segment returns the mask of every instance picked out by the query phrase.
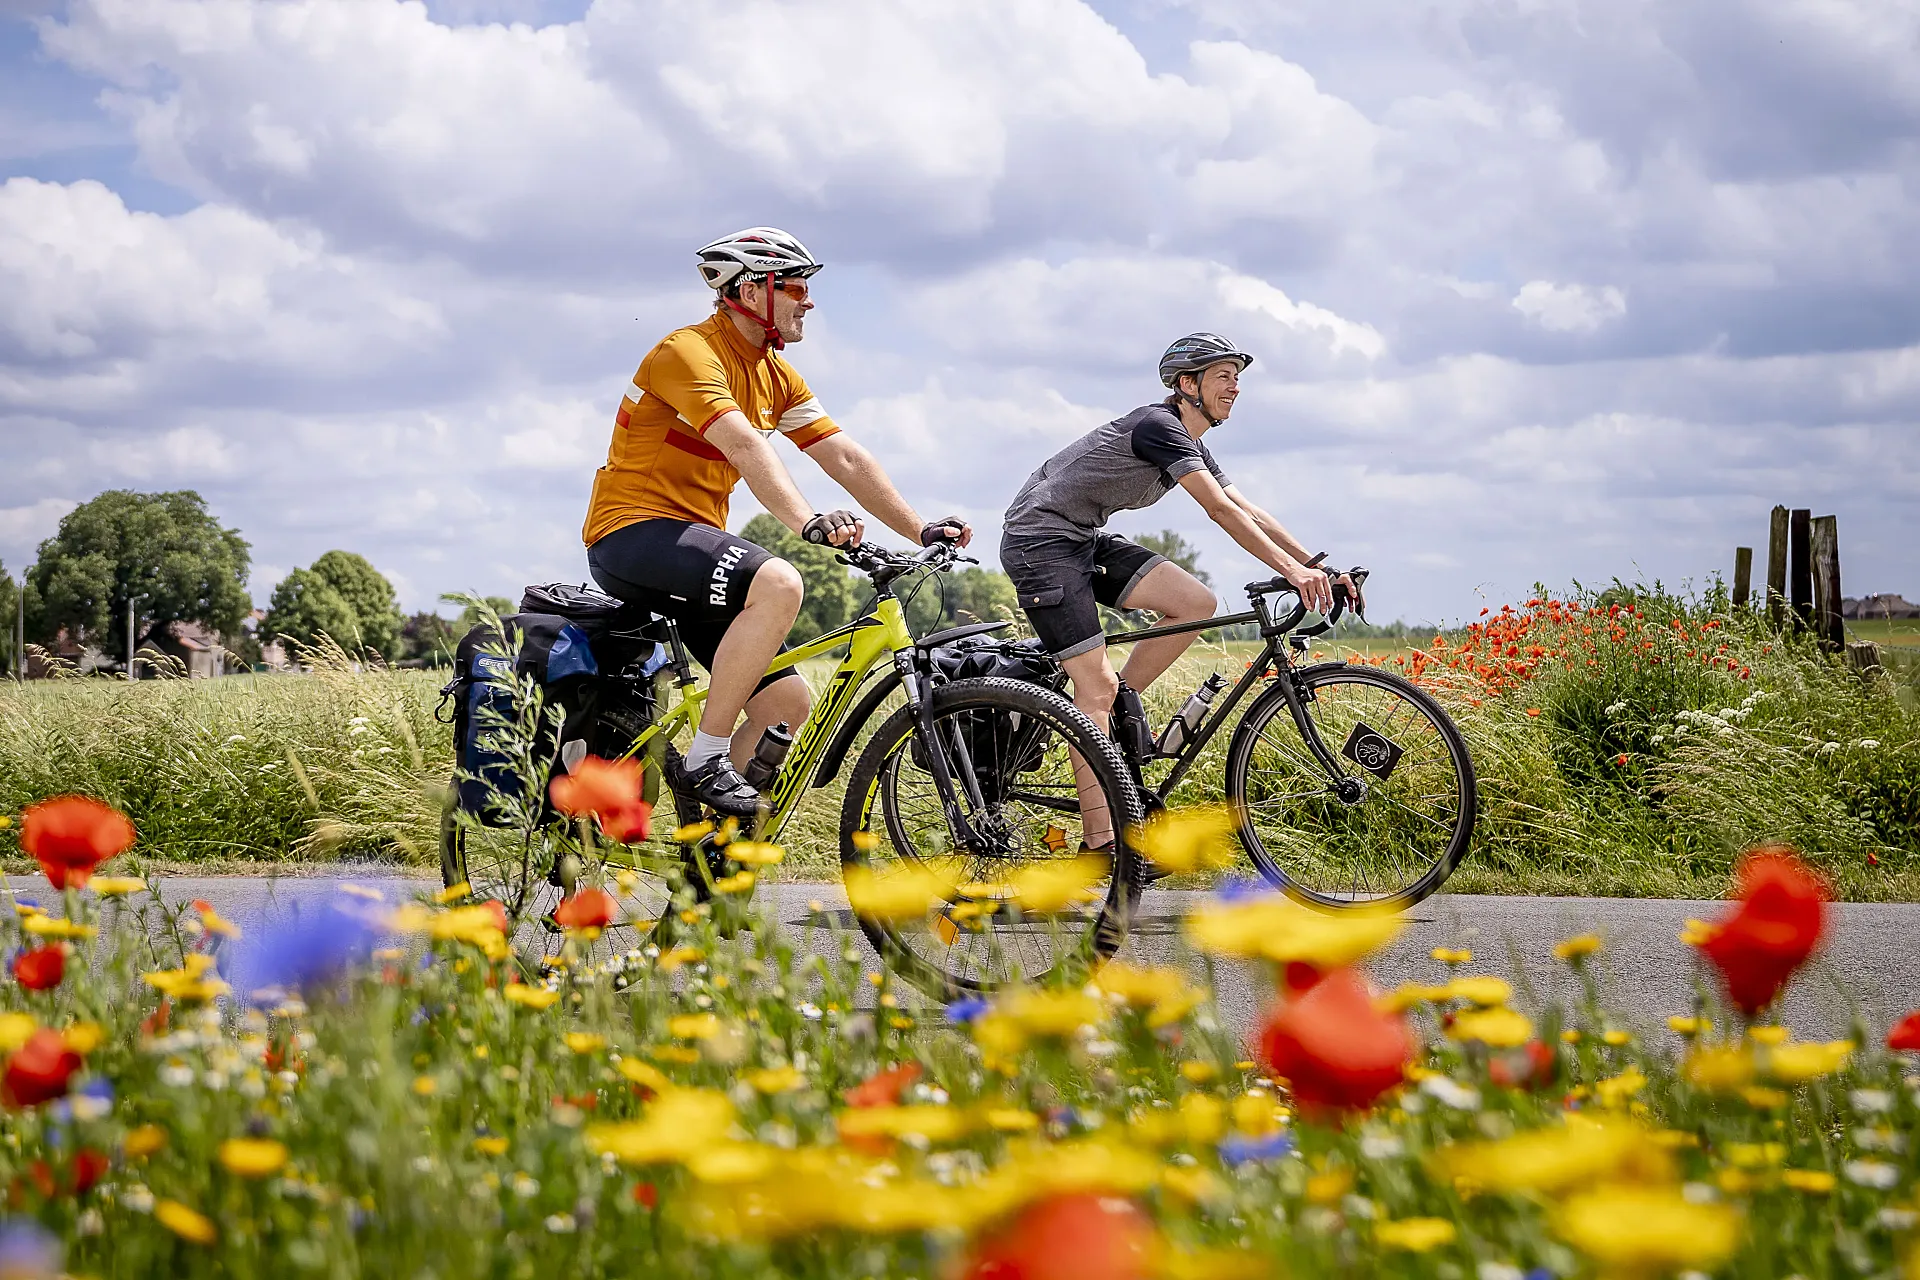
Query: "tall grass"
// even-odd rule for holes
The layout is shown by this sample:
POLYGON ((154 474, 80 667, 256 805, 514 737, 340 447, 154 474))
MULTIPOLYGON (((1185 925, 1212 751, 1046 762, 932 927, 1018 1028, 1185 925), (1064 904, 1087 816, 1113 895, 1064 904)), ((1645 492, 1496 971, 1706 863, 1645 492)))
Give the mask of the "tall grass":
MULTIPOLYGON (((1892 675, 1866 681, 1804 640, 1778 637, 1716 596, 1687 601, 1651 588, 1498 611, 1474 626, 1398 651, 1329 645, 1316 652, 1407 672, 1442 701, 1467 737, 1480 781, 1482 805, 1472 851, 1449 887, 1466 891, 1708 897, 1720 894, 1737 850, 1768 839, 1796 842, 1849 899, 1920 899, 1920 721, 1892 675)), ((314 655, 313 674, 125 684, 77 680, 0 687, 0 813, 63 790, 95 794, 129 812, 151 857, 209 863, 376 857, 434 866, 440 807, 453 762, 449 729, 434 720, 438 675, 357 667, 338 652, 314 655)), ((788 877, 837 876, 839 810, 842 780, 808 795, 785 834, 788 877)), ((1163 722, 1210 669, 1237 678, 1257 644, 1200 642, 1146 696, 1154 721, 1163 722)), ((1227 733, 1219 735, 1175 798, 1177 804, 1220 799, 1227 733)), ((803 671, 818 689, 833 665, 822 661, 803 671)))

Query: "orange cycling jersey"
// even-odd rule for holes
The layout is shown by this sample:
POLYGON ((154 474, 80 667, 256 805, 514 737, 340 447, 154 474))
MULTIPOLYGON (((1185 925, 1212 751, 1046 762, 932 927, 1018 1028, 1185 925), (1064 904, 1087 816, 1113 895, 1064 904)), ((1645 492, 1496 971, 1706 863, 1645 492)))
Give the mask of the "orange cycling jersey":
POLYGON ((738 409, 759 431, 784 434, 803 450, 839 432, 798 373, 777 354, 748 342, 725 313, 717 312, 707 321, 673 331, 644 358, 619 408, 606 465, 597 472, 583 535, 588 546, 624 526, 646 519, 671 518, 725 529, 731 493, 742 477, 721 450, 705 441, 704 432, 725 412, 738 409))

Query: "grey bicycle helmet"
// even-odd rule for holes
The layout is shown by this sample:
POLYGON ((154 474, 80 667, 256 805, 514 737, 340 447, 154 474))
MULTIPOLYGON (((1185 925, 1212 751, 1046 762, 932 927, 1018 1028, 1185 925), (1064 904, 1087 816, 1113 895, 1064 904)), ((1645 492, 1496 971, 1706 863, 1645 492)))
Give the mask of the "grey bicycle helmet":
POLYGON ((1168 347, 1158 363, 1162 384, 1171 389, 1176 387, 1179 376, 1184 373, 1195 373, 1219 361, 1230 359, 1238 360, 1242 371, 1253 362, 1253 356, 1238 349, 1226 339, 1214 333, 1198 332, 1180 338, 1168 347))
POLYGON ((714 290, 723 290, 743 275, 760 275, 809 277, 822 268, 800 241, 780 229, 768 227, 753 227, 731 234, 702 247, 698 252, 698 268, 705 283, 714 290))

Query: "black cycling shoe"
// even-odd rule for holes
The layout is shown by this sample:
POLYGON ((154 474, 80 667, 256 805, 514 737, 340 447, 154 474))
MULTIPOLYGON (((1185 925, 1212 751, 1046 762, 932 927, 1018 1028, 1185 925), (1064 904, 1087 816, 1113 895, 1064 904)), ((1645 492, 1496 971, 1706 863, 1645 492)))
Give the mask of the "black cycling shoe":
POLYGON ((736 817, 744 820, 758 816, 763 802, 759 792, 740 775, 724 752, 696 770, 687 768, 682 764, 676 770, 670 758, 667 781, 677 795, 684 794, 725 817, 736 817))

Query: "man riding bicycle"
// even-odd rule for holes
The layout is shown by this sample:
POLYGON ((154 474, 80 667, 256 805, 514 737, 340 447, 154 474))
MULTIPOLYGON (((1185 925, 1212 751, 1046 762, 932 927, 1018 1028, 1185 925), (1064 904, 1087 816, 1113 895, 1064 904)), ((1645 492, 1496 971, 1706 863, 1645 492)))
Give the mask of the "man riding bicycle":
POLYGON ((811 709, 811 691, 795 670, 764 676, 802 607, 803 582, 793 565, 725 529, 731 493, 742 478, 765 509, 803 538, 833 546, 858 545, 865 523, 850 511, 813 512, 771 446, 769 437, 784 434, 887 527, 926 546, 941 540, 971 541, 971 528, 957 517, 926 523, 908 505, 869 452, 841 431, 779 351, 802 338, 812 276, 822 267, 798 240, 782 231, 760 226, 719 239, 697 251, 702 279, 716 292, 714 316, 668 334, 642 361, 617 413, 607 464, 597 472, 583 534, 593 578, 611 595, 677 620, 687 650, 711 675, 708 699, 691 747, 668 784, 724 815, 751 817, 761 798, 739 772, 764 729, 776 723, 800 724, 811 709))
MULTIPOLYGON (((1201 440, 1231 415, 1241 374, 1254 358, 1213 333, 1195 333, 1175 341, 1159 360, 1160 381, 1173 393, 1096 429, 1053 456, 1031 475, 1009 506, 1003 525, 1001 561, 1038 636, 1072 680, 1074 700, 1097 724, 1108 724, 1124 684, 1135 694, 1149 686, 1191 645, 1198 631, 1138 642, 1121 673, 1110 664, 1097 605, 1155 611, 1167 625, 1212 617, 1218 602, 1211 589, 1175 563, 1103 528, 1114 512, 1149 508, 1178 485, 1244 549, 1287 579, 1311 609, 1323 613, 1333 604, 1329 575, 1304 563, 1311 555, 1275 518, 1244 497, 1225 475, 1201 440)), ((1094 843, 1094 815, 1084 814, 1088 843, 1094 843)))

